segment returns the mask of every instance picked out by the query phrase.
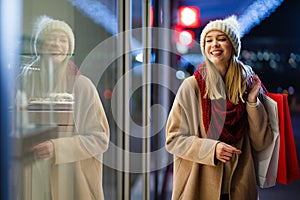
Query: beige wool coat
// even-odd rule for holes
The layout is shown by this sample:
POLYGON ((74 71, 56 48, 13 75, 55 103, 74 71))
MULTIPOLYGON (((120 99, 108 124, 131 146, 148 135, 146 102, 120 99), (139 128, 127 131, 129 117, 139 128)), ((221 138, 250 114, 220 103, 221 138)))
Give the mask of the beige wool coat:
POLYGON ((50 78, 47 63, 38 58, 33 62, 40 70, 35 70, 31 67, 32 63, 22 71, 18 79, 24 86, 28 99, 47 99, 50 88, 50 81, 52 84, 52 91, 59 94, 70 93, 75 99, 71 109, 65 112, 58 109, 51 111, 52 119, 47 116, 47 109, 45 112, 46 118, 42 119, 45 115, 34 114, 33 118, 41 118, 42 123, 53 120, 59 126, 59 130, 51 141, 54 147, 54 156, 50 159, 42 160, 37 158, 30 166, 26 166, 25 172, 33 179, 27 178, 31 181, 25 184, 30 186, 26 190, 29 194, 27 199, 34 200, 103 200, 104 196, 102 183, 103 165, 102 161, 103 153, 108 149, 110 138, 110 131, 105 111, 96 88, 90 79, 85 76, 80 74, 77 67, 73 62, 66 60, 64 65, 53 67, 53 76, 54 80, 49 81, 50 78))
POLYGON ((91 81, 83 75, 80 75, 75 82, 73 92, 75 97, 74 112, 74 131, 72 136, 55 139, 52 140, 55 150, 55 156, 51 165, 50 174, 51 195, 53 200, 103 200, 104 198, 102 183, 102 155, 107 150, 109 143, 109 127, 105 112, 96 89, 91 81))
MULTIPOLYGON (((215 149, 218 141, 206 138, 206 134, 202 118, 200 89, 194 75, 183 81, 178 91, 168 118, 166 130, 166 150, 174 155, 173 172, 173 187, 172 200, 220 200, 224 164, 219 161, 215 161, 215 149)), ((242 153, 233 157, 232 164, 232 170, 229 181, 230 189, 229 194, 231 200, 257 200, 258 193, 257 191, 255 171, 252 155, 253 150, 258 151, 262 150, 270 144, 273 138, 269 124, 267 114, 263 104, 259 103, 258 107, 251 107, 247 105, 246 108, 248 115, 249 129, 245 132, 243 137, 235 147, 241 149, 242 153)))

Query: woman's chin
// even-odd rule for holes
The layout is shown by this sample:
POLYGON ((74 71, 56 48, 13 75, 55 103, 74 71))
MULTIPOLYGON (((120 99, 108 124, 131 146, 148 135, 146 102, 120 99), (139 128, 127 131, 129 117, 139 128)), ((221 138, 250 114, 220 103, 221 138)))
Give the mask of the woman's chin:
POLYGON ((56 56, 52 56, 53 65, 54 64, 59 64, 63 62, 66 58, 66 55, 54 55, 56 56))

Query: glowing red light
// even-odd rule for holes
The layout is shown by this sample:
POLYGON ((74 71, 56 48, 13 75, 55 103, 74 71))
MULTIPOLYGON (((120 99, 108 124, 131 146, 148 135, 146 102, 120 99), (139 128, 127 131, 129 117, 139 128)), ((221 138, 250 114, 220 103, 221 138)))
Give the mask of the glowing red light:
POLYGON ((105 99, 111 99, 112 95, 112 91, 108 89, 106 89, 103 94, 105 99))
POLYGON ((153 23, 154 19, 153 14, 154 16, 154 10, 153 6, 151 6, 150 11, 150 26, 153 27, 153 23))
POLYGON ((178 8, 178 25, 185 27, 192 28, 196 28, 200 27, 200 10, 198 7, 192 6, 182 6, 178 8))
POLYGON ((182 27, 178 26, 175 26, 175 41, 178 45, 179 44, 186 46, 192 46, 194 43, 195 37, 195 33, 191 30, 184 30, 180 28, 182 27))

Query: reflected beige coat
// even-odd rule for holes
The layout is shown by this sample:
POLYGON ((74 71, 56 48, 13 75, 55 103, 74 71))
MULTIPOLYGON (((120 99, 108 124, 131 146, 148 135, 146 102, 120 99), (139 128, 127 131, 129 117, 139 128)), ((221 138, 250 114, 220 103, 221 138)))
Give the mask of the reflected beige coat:
POLYGON ((74 118, 75 130, 72 137, 64 137, 52 140, 55 150, 55 156, 51 168, 51 195, 53 200, 102 200, 104 197, 102 186, 102 154, 107 150, 109 142, 109 127, 103 106, 98 95, 98 93, 92 82, 83 75, 80 75, 75 82, 73 91, 75 99, 74 112, 74 118))
MULTIPOLYGON (((219 161, 215 162, 215 151, 217 140, 207 139, 202 117, 200 91, 195 77, 192 76, 184 80, 177 94, 168 118, 166 130, 166 147, 169 152, 174 155, 173 186, 172 200, 177 200, 181 199, 188 200, 216 200, 220 199, 224 164, 219 161)), ((268 117, 263 105, 259 103, 258 107, 254 108, 247 105, 246 108, 248 115, 249 127, 240 142, 236 145, 243 153, 233 158, 233 171, 230 177, 230 200, 257 200, 257 191, 255 171, 252 155, 252 150, 260 151, 273 141, 271 131, 268 121, 268 117)))

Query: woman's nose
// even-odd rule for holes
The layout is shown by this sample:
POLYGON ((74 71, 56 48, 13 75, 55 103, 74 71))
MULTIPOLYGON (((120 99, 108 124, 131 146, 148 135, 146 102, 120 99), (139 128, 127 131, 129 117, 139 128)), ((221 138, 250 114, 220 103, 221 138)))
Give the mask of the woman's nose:
POLYGON ((52 38, 50 41, 52 42, 50 43, 52 46, 56 46, 59 45, 59 38, 52 38))
POLYGON ((219 44, 217 40, 213 40, 213 41, 212 45, 215 46, 219 46, 219 44))
POLYGON ((60 43, 59 38, 57 38, 54 40, 54 44, 57 45, 60 43))

